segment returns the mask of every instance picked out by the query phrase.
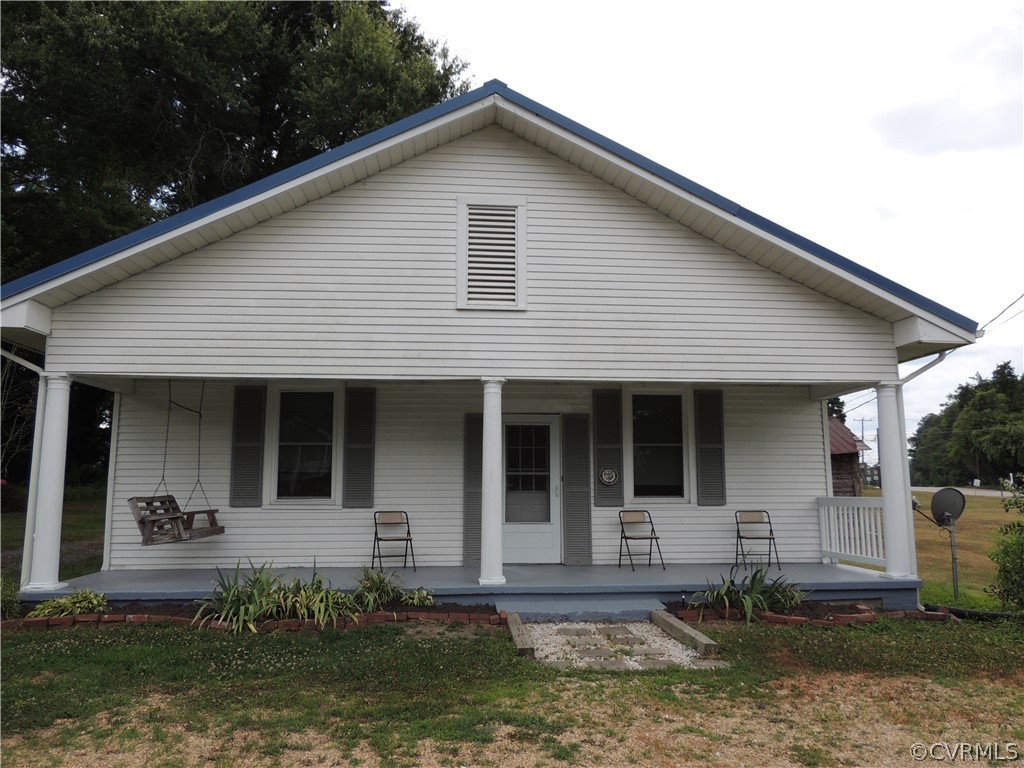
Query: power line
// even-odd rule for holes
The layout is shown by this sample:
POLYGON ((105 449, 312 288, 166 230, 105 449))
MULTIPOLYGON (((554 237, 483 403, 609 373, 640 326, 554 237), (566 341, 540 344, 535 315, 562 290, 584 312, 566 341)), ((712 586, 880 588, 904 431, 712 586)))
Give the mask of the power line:
POLYGON ((1013 306, 1018 302, 1024 299, 1024 293, 1023 293, 1015 299, 1006 307, 999 313, 989 321, 982 326, 980 330, 983 330, 989 326, 993 322, 1001 316, 1013 306))
POLYGON ((998 325, 994 327, 998 328, 1010 322, 1015 318, 1024 313, 1024 308, 1023 308, 1017 312, 1004 320, 998 325))

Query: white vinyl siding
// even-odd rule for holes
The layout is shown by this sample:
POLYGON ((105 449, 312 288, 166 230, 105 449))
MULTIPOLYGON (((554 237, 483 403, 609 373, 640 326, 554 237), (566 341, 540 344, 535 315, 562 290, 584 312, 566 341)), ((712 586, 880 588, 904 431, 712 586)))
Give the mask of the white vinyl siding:
POLYGON ((818 383, 879 381, 897 374, 891 325, 761 267, 677 223, 613 187, 494 126, 393 167, 366 180, 54 310, 46 361, 49 371, 101 375, 198 375, 210 378, 319 378, 353 380, 477 378, 486 374, 538 380, 818 383), (529 298, 528 312, 497 312, 458 309, 458 201, 499 196, 529 198, 522 221, 528 236, 528 272, 519 271, 529 298))
MULTIPOLYGON (((134 392, 119 397, 109 528, 109 568, 124 569, 234 567, 237 562, 272 562, 277 566, 358 566, 369 562, 373 535, 372 510, 283 501, 261 508, 228 507, 234 381, 207 382, 203 421, 202 481, 227 533, 195 542, 144 547, 125 499, 150 493, 160 476, 166 411, 166 381, 139 380, 134 392)), ((785 562, 820 561, 816 497, 826 494, 824 446, 819 402, 809 400, 806 387, 732 386, 724 389, 728 507, 702 507, 686 500, 666 501, 653 509, 666 561, 722 564, 733 560, 733 509, 765 508, 771 511, 785 562)), ((462 519, 464 414, 482 411, 482 388, 479 382, 376 383, 375 509, 405 509, 411 516, 419 565, 459 565, 462 561, 462 519)), ((508 414, 591 413, 592 387, 587 385, 508 382, 503 390, 503 411, 508 414)), ((167 483, 182 504, 196 478, 196 420, 174 418, 169 443, 167 483)), ((593 563, 615 564, 619 534, 616 508, 592 507, 593 563)), ((199 383, 175 380, 175 399, 186 404, 198 402, 199 383)))

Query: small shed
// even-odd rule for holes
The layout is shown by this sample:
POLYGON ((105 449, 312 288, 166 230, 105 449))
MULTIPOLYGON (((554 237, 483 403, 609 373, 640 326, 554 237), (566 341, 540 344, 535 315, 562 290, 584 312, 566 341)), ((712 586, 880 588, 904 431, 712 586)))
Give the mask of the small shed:
POLYGON ((863 484, 860 469, 860 451, 867 446, 838 418, 830 417, 829 423, 833 496, 861 496, 863 484))

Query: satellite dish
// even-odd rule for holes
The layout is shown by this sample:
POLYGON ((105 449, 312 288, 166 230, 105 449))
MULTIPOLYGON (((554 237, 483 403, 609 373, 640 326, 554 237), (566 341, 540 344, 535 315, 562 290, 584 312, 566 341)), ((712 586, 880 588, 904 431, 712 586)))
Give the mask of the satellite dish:
POLYGON ((953 526, 962 514, 966 504, 965 496, 956 488, 947 487, 936 492, 933 497, 931 505, 932 515, 938 525, 946 527, 953 526))

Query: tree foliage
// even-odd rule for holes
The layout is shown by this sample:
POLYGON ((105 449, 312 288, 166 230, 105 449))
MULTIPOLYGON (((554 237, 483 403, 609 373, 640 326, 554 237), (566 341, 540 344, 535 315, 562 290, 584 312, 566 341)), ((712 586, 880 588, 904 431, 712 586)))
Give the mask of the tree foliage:
MULTIPOLYGON (((461 77, 466 65, 420 33, 417 24, 383 2, 4 2, 0 30, 0 153, 0 240, 3 250, 3 280, 7 282, 248 184, 467 90, 461 77)), ((86 482, 104 469, 110 401, 106 394, 77 385, 72 391, 68 473, 86 482)), ((29 469, 23 441, 33 414, 23 402, 34 390, 34 377, 17 374, 4 362, 3 470, 6 478, 22 479, 29 469)))
POLYGON ((123 2, 4 2, 0 64, 2 68, 2 230, 5 282, 223 194, 453 96, 467 87, 460 79, 465 65, 436 43, 425 39, 414 22, 382 3, 312 2, 123 2))
POLYGON ((996 582, 989 590, 998 597, 1003 607, 1024 612, 1024 485, 1004 482, 1004 490, 1009 494, 1003 500, 1002 504, 1006 513, 1016 513, 1020 518, 1000 527, 1000 536, 990 556, 997 566, 996 582))
POLYGON ((912 475, 915 485, 967 484, 976 478, 987 484, 996 484, 1002 479, 1024 467, 1024 377, 1015 374, 1009 361, 998 365, 988 380, 979 375, 973 381, 959 386, 955 392, 949 395, 940 413, 927 415, 920 423, 917 431, 911 439, 912 475))

